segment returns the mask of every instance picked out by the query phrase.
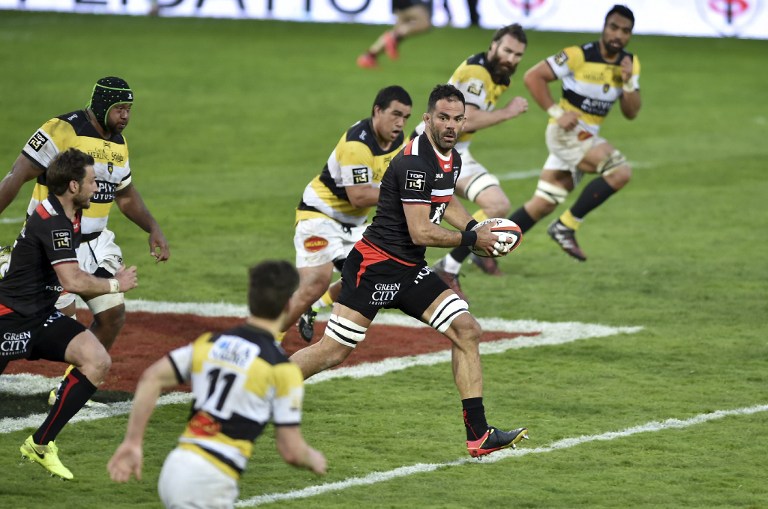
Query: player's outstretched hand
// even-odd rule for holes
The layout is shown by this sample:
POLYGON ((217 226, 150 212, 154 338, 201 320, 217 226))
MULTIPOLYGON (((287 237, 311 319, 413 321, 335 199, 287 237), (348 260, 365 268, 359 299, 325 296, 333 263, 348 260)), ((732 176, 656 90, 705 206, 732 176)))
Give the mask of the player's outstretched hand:
POLYGON ((107 469, 112 480, 116 482, 128 482, 134 474, 137 480, 141 480, 143 460, 143 452, 141 447, 132 445, 124 441, 117 449, 107 464, 107 469))
POLYGON ((504 108, 509 116, 508 118, 513 118, 518 116, 528 111, 528 101, 524 98, 519 96, 514 98, 507 104, 508 105, 504 108))

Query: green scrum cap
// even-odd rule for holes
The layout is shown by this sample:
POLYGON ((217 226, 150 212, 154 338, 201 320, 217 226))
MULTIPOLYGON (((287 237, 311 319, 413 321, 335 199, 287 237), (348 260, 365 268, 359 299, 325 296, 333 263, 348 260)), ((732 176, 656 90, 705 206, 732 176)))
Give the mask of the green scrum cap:
POLYGON ((98 80, 94 87, 91 99, 87 106, 94 114, 98 122, 104 129, 109 130, 107 126, 107 118, 112 107, 118 104, 133 103, 133 93, 126 81, 118 77, 105 77, 98 80))

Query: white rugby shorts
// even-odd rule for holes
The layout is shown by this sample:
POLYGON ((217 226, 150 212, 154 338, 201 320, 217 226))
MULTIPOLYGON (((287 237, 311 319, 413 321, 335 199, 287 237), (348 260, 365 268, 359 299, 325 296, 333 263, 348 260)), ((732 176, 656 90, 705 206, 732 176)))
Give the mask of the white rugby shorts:
POLYGON ((597 135, 593 135, 584 130, 579 128, 569 131, 563 129, 554 123, 549 123, 545 135, 546 143, 549 150, 549 155, 544 165, 543 170, 553 170, 570 171, 573 175, 575 184, 580 180, 582 173, 577 166, 591 148, 607 141, 597 135))
POLYGON ((184 449, 176 448, 169 453, 163 465, 158 481, 158 493, 165 507, 183 509, 201 508, 214 509, 231 509, 237 499, 239 492, 237 481, 196 453, 184 449))
POLYGON ((329 218, 312 218, 302 220, 298 222, 295 229, 294 244, 296 252, 296 267, 300 268, 320 266, 339 259, 345 259, 356 242, 360 240, 368 224, 358 226, 344 227, 341 223, 329 218))

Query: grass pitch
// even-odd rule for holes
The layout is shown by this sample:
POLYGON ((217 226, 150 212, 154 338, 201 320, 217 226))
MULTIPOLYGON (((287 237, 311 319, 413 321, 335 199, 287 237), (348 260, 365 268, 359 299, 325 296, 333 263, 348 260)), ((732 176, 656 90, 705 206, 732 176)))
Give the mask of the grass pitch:
MULTIPOLYGON (((595 436, 647 423, 765 404, 768 379, 766 230, 768 113, 763 106, 763 78, 754 65, 765 57, 763 41, 636 36, 628 48, 641 57, 643 110, 633 123, 612 112, 602 133, 632 161, 636 172, 630 185, 588 217, 578 237, 590 261, 575 264, 546 237, 542 224, 529 232, 519 250, 500 263, 507 276, 493 280, 467 266, 462 282, 477 316, 642 326, 640 334, 485 356, 487 414, 494 425, 528 425, 532 435, 525 448, 545 447, 565 438, 595 436)), ((127 79, 137 94, 127 133, 135 182, 171 242, 172 258, 165 266, 151 263, 144 233, 115 212, 111 220, 128 264, 138 264, 141 286, 128 297, 166 301, 243 303, 246 267, 265 257, 292 258, 293 210, 306 183, 320 170, 343 129, 368 114, 377 89, 396 82, 409 90, 416 104, 409 128, 417 124, 432 86, 447 79, 460 60, 487 47, 491 31, 442 28, 404 43, 400 60, 370 72, 357 69, 353 61, 382 27, 248 21, 89 16, 3 12, 0 16, 0 103, 0 153, 8 169, 29 135, 49 117, 83 107, 97 78, 114 73, 127 79)), ((459 402, 446 364, 357 381, 343 380, 308 386, 304 428, 307 439, 327 453, 332 470, 324 481, 281 464, 268 437, 260 440, 242 484, 241 499, 350 479, 422 463, 443 465, 435 470, 281 503, 281 507, 694 507, 768 507, 765 466, 768 420, 765 412, 731 416, 678 429, 667 429, 479 464, 447 465, 464 455, 459 402)), ((154 488, 163 456, 172 448, 187 408, 174 406, 157 409, 146 444, 145 480, 119 486, 109 482, 104 465, 122 436, 126 417, 68 426, 59 438, 63 461, 75 471, 76 481, 66 484, 49 478, 35 465, 18 465, 18 447, 31 430, 0 435, 0 498, 10 507, 105 507, 159 507, 154 488)), ((540 167, 546 157, 543 135, 546 115, 533 105, 525 116, 478 134, 472 154, 500 176, 514 207, 527 200, 537 177, 511 178, 540 167)), ((532 33, 519 74, 562 47, 594 40, 597 34, 532 33)), ((30 190, 30 184, 1 217, 0 238, 9 243, 18 233, 30 190)), ((509 94, 528 96, 518 75, 509 94)), ((432 261, 444 252, 430 249, 432 261)))

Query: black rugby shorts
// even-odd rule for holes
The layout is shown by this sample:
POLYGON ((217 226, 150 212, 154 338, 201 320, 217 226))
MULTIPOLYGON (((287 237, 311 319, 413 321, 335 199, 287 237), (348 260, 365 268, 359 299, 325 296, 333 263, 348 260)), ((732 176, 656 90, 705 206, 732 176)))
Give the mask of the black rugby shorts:
POLYGON ((364 239, 357 243, 348 256, 342 270, 342 289, 337 302, 360 313, 372 321, 381 308, 398 309, 420 321, 424 312, 448 287, 429 267, 424 260, 415 265, 396 259, 364 239))
POLYGON ((54 361, 64 362, 66 349, 74 337, 87 329, 81 323, 55 310, 41 315, 29 317, 23 317, 14 312, 0 317, 0 366, 4 366, 11 360, 25 358, 29 360, 44 359, 54 361))

